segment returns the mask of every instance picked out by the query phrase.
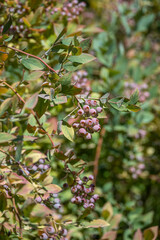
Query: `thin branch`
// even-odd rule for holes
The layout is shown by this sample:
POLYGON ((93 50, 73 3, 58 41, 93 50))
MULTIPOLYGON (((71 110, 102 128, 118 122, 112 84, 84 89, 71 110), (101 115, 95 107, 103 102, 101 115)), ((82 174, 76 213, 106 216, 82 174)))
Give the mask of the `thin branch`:
POLYGON ((21 239, 23 238, 22 229, 22 221, 20 215, 16 206, 15 200, 13 196, 12 199, 13 207, 17 216, 19 223, 19 232, 21 239))
MULTIPOLYGON (((32 114, 35 118, 38 125, 40 129, 42 129, 48 137, 51 143, 53 148, 54 148, 54 143, 50 135, 42 126, 37 116, 35 111, 32 109, 30 110, 32 114)), ((25 104, 25 101, 23 99, 12 86, 5 82, 0 80, 1 84, 2 83, 12 90, 23 103, 25 104)))
POLYGON ((6 45, 2 46, 8 48, 17 52, 19 52, 28 56, 30 56, 37 59, 43 63, 47 68, 51 70, 51 71, 56 73, 57 72, 44 61, 39 57, 29 53, 25 52, 14 47, 4 46, 6 45))
POLYGON ((100 134, 100 137, 98 141, 97 150, 96 148, 96 153, 94 161, 94 182, 96 185, 96 180, 98 173, 98 168, 99 160, 101 152, 103 140, 103 137, 105 133, 105 129, 103 127, 100 134))

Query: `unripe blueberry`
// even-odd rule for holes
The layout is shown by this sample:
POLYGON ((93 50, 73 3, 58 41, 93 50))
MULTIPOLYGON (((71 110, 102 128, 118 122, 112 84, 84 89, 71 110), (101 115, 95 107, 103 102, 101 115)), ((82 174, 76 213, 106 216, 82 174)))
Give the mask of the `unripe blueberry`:
POLYGON ((101 113, 103 109, 101 107, 97 107, 96 109, 97 113, 101 113))
POLYGON ((90 179, 88 180, 94 180, 94 176, 92 175, 91 174, 88 178, 90 179))
POLYGON ((37 170, 37 166, 35 165, 33 165, 31 169, 31 170, 36 171, 37 170))
POLYGON ((88 194, 91 192, 91 188, 84 188, 84 192, 88 194))
POLYGON ((85 208, 85 209, 89 207, 89 204, 88 203, 84 203, 83 207, 85 208))
POLYGON ((46 240, 48 239, 48 237, 46 233, 43 233, 40 237, 41 239, 46 240))
POLYGON ((56 198, 57 196, 58 198, 58 194, 56 193, 52 194, 52 196, 56 198))
POLYGON ((99 120, 96 118, 92 118, 92 123, 95 125, 99 124, 99 120))
POLYGON ((49 169, 49 165, 44 165, 43 168, 45 170, 49 169))
POLYGON ((85 113, 89 112, 90 108, 89 105, 84 105, 83 108, 84 112, 87 112, 85 113))
POLYGON ((97 113, 95 109, 94 110, 93 108, 89 110, 89 114, 92 116, 96 116, 97 113))
POLYGON ((90 201, 91 203, 95 203, 95 199, 93 198, 91 198, 90 201))
POLYGON ((78 132, 79 132, 80 135, 86 135, 87 132, 86 131, 84 128, 80 128, 78 132))
POLYGON ((40 196, 38 196, 35 198, 36 202, 41 203, 42 199, 40 196))
POLYGON ((39 158, 39 163, 43 164, 45 161, 45 160, 41 158, 40 160, 39 158))
POLYGON ((55 231, 55 229, 51 226, 46 229, 46 230, 48 234, 53 234, 55 231))
POLYGON ((73 193, 76 193, 77 191, 77 189, 74 185, 71 189, 72 194, 73 193))
POLYGON ((83 109, 79 109, 77 113, 79 115, 83 115, 84 114, 84 110, 83 109))
POLYGON ((93 203, 90 203, 89 206, 92 210, 94 207, 95 207, 93 203))
POLYGON ((92 119, 88 118, 86 121, 86 125, 88 126, 92 126, 93 122, 92 124, 92 119))
POLYGON ((92 139, 92 135, 89 133, 87 133, 86 138, 88 140, 92 139))
POLYGON ((82 199, 78 196, 77 198, 76 196, 76 201, 77 203, 81 203, 82 201, 82 199))
POLYGON ((97 106, 97 101, 95 100, 91 100, 91 106, 97 106))
POLYGON ((98 194, 94 194, 92 197, 96 200, 100 199, 99 198, 99 195, 98 194))
POLYGON ((79 180, 78 183, 80 185, 84 184, 83 183, 82 180, 79 180))
POLYGON ((67 236, 68 231, 66 230, 68 229, 64 229, 63 228, 62 233, 63 236, 67 236))
POLYGON ((101 128, 100 125, 95 125, 94 127, 93 125, 93 130, 96 132, 100 131, 101 128))
POLYGON ((80 122, 80 126, 83 127, 85 126, 85 122, 87 122, 85 120, 81 120, 80 122))
POLYGON ((74 196, 71 200, 72 204, 73 203, 77 200, 76 199, 74 196))
POLYGON ((77 189, 81 191, 82 190, 82 186, 81 185, 77 185, 77 189))
POLYGON ((79 123, 73 123, 72 127, 73 125, 73 128, 78 128, 79 127, 79 123))
POLYGON ((44 166, 45 165, 41 164, 37 167, 41 170, 43 170, 44 166))
POLYGON ((59 203, 55 203, 57 204, 54 204, 54 208, 57 209, 61 208, 61 205, 59 203))
POLYGON ((85 104, 90 106, 91 104, 91 100, 87 99, 86 101, 85 99, 85 104))
POLYGON ((59 203, 60 201, 60 199, 59 198, 55 198, 54 201, 55 203, 59 203))

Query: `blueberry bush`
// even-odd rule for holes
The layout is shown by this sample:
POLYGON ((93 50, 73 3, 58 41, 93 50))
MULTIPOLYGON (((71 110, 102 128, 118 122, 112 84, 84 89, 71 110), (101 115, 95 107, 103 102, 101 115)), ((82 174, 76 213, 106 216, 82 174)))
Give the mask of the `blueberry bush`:
POLYGON ((156 0, 126 1, 115 0, 111 2, 106 0, 89 1, 67 0, 13 0, 0 1, 0 104, 0 239, 4 240, 13 239, 36 240, 40 239, 59 240, 87 240, 91 239, 110 240, 156 240, 160 236, 158 226, 160 221, 159 174, 160 167, 159 162, 159 90, 158 86, 159 76, 159 53, 160 49, 159 34, 160 29, 159 20, 160 3, 156 0))

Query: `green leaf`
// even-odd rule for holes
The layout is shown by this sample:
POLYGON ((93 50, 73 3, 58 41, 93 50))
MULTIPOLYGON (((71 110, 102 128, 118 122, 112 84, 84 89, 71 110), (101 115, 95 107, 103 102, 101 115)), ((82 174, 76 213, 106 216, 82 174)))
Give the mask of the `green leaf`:
POLYGON ((10 36, 6 39, 3 41, 8 42, 11 40, 12 40, 13 36, 13 35, 10 36))
POLYGON ((67 122, 63 121, 61 128, 64 135, 67 139, 73 142, 74 138, 74 131, 73 127, 68 124, 67 122))
POLYGON ((32 95, 26 102, 24 106, 24 108, 33 109, 36 105, 38 101, 38 94, 40 93, 36 93, 32 95))
POLYGON ((8 133, 3 132, 1 133, 0 134, 0 143, 3 143, 14 140, 15 138, 16 140, 16 136, 12 135, 8 133))
POLYGON ((45 66, 42 62, 37 59, 33 58, 23 58, 21 61, 21 62, 23 65, 25 67, 30 70, 42 70, 46 67, 45 66))
POLYGON ((39 118, 46 112, 50 104, 50 101, 47 99, 42 98, 41 95, 41 93, 38 97, 38 101, 34 109, 34 110, 37 114, 39 118))
POLYGON ((90 222, 85 224, 85 228, 93 228, 106 227, 110 225, 109 223, 104 220, 100 219, 96 219, 90 222))
POLYGON ((141 108, 135 105, 129 105, 128 104, 127 109, 133 112, 137 112, 141 110, 141 108))
POLYGON ((80 42, 80 46, 82 49, 82 51, 88 51, 91 45, 91 39, 89 38, 85 39, 84 40, 80 42))
POLYGON ((40 78, 45 72, 43 71, 35 71, 29 74, 25 74, 24 76, 24 80, 27 81, 32 80, 36 80, 40 78))
POLYGON ((138 89, 135 91, 134 92, 131 96, 130 99, 131 100, 127 103, 133 105, 137 103, 139 99, 139 93, 138 89))
POLYGON ((100 101, 103 105, 104 104, 106 103, 108 98, 110 94, 108 93, 104 94, 100 99, 100 101))
POLYGON ((10 15, 7 21, 4 25, 2 33, 3 34, 7 32, 12 24, 12 19, 10 15))
POLYGON ((124 112, 129 110, 126 108, 128 107, 126 107, 129 100, 130 99, 119 97, 111 99, 107 102, 112 106, 112 107, 119 111, 124 111, 124 112))
POLYGON ((7 98, 9 99, 5 99, 2 103, 0 107, 0 116, 2 116, 10 106, 12 102, 13 99, 11 98, 7 98))
POLYGON ((66 32, 67 30, 65 27, 60 33, 56 39, 54 43, 55 44, 59 41, 66 32))
POLYGON ((59 104, 63 104, 67 102, 67 97, 65 96, 57 96, 55 97, 57 98, 53 99, 54 103, 58 105, 59 104))
POLYGON ((0 195, 0 211, 2 212, 6 209, 7 205, 7 197, 5 193, 3 192, 1 192, 0 195))
POLYGON ((85 64, 92 61, 96 59, 95 57, 91 55, 86 53, 82 53, 81 55, 75 56, 71 56, 67 59, 70 60, 72 62, 77 62, 78 63, 85 64))

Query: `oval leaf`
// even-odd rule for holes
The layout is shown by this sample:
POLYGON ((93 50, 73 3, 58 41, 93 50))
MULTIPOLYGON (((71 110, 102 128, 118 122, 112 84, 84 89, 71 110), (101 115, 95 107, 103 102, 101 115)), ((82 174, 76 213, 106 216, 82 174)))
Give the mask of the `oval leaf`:
POLYGON ((25 67, 30 70, 41 70, 45 68, 43 67, 45 67, 43 63, 42 64, 39 60, 32 58, 25 58, 21 60, 21 62, 23 65, 25 67))
POLYGON ((62 131, 65 137, 69 140, 73 142, 74 138, 74 131, 73 127, 68 124, 67 122, 63 121, 61 128, 62 131))

